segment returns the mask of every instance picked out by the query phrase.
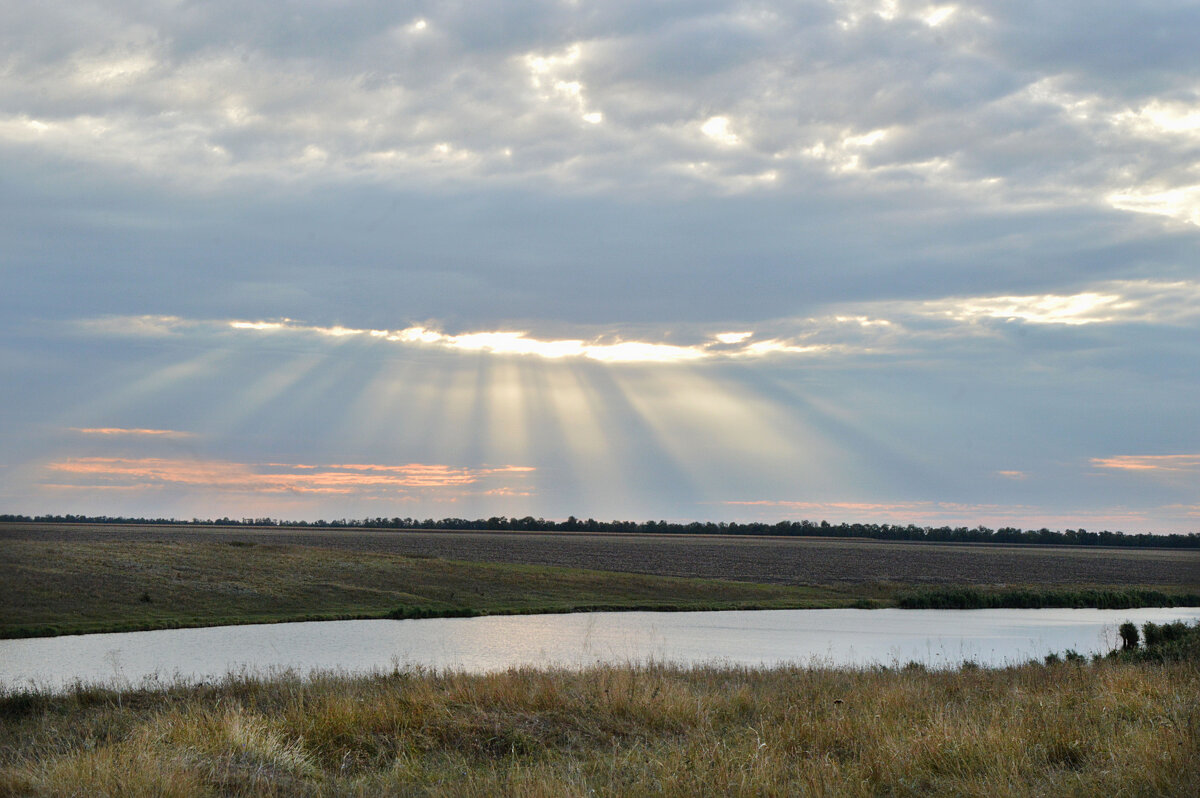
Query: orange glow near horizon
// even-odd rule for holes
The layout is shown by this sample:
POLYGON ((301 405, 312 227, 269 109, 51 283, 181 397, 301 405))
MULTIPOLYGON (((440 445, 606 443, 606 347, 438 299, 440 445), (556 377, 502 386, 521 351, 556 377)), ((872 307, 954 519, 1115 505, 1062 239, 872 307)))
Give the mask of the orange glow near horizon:
POLYGON ((833 522, 859 522, 901 524, 969 526, 983 525, 996 527, 1011 526, 1022 528, 1071 528, 1084 525, 1144 524, 1147 518, 1145 513, 1127 508, 1112 508, 1074 512, 1048 512, 1040 507, 1016 504, 981 504, 923 501, 906 501, 886 503, 870 502, 822 502, 771 500, 751 500, 747 501, 724 501, 723 505, 779 510, 791 513, 810 513, 816 518, 823 518, 833 522))
MULTIPOLYGON (((414 463, 399 465, 375 464, 253 464, 216 460, 194 460, 159 458, 77 457, 50 463, 46 468, 57 473, 74 475, 79 481, 70 483, 43 483, 44 487, 81 490, 122 488, 127 489, 173 487, 243 493, 350 494, 406 493, 412 490, 463 488, 478 485, 481 481, 507 477, 518 479, 534 471, 533 467, 509 465, 495 467, 471 468, 437 464, 414 463)), ((517 490, 509 484, 496 489, 517 490)))
POLYGON ((1090 459, 1093 467, 1113 470, 1161 473, 1200 472, 1200 454, 1179 454, 1175 455, 1124 455, 1090 459))
POLYGON ((194 433, 183 431, 164 429, 130 428, 109 427, 99 428, 88 428, 70 427, 70 431, 86 435, 114 436, 164 437, 169 438, 193 437, 194 433))

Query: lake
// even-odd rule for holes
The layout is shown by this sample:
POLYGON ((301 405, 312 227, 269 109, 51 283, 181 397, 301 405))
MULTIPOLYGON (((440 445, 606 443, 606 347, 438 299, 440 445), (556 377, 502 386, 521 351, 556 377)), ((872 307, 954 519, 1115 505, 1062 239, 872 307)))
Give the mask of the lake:
POLYGON ((0 641, 0 683, 10 687, 40 686, 55 689, 75 681, 139 685, 164 680, 212 680, 244 669, 252 672, 334 670, 357 674, 410 666, 483 672, 523 665, 577 668, 595 664, 658 661, 689 665, 715 663, 760 666, 788 664, 839 666, 900 665, 916 660, 931 667, 950 667, 969 660, 985 666, 1004 666, 1072 648, 1084 655, 1111 650, 1117 643, 1116 627, 1127 619, 1136 623, 1200 620, 1200 608, 1151 608, 1130 610, 1048 609, 945 610, 851 609, 653 613, 626 612, 435 619, 314 622, 202 628, 0 641))

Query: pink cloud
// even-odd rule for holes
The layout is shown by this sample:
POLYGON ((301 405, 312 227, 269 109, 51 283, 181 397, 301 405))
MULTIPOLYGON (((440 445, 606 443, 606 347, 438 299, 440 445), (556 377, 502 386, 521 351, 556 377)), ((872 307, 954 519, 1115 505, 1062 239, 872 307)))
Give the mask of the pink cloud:
POLYGON ((1162 472, 1200 472, 1200 454, 1179 454, 1175 455, 1123 455, 1091 459, 1092 467, 1125 471, 1162 472))
POLYGON ((194 433, 182 431, 163 429, 106 427, 98 428, 85 428, 71 427, 71 431, 86 435, 113 437, 118 436, 178 438, 193 437, 194 433))
MULTIPOLYGON (((309 464, 251 464, 226 461, 158 458, 78 457, 50 463, 48 469, 60 475, 71 475, 74 479, 43 485, 60 489, 94 490, 99 489, 146 489, 176 487, 234 493, 269 493, 360 495, 384 494, 395 496, 417 491, 471 488, 482 481, 493 483, 498 479, 521 478, 535 469, 529 467, 507 465, 497 467, 471 468, 437 464, 388 465, 384 464, 315 465, 309 464)), ((514 490, 510 485, 502 485, 492 490, 514 490)))

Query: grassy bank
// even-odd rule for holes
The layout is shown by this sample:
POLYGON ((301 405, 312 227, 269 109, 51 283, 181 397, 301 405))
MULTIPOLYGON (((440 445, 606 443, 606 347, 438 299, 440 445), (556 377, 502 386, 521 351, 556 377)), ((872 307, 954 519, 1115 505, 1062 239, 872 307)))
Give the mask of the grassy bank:
POLYGON ((0 539, 0 638, 288 621, 363 618, 403 618, 632 609, 675 610, 902 606, 946 608, 1091 606, 1112 608, 1200 605, 1200 591, 1181 586, 1120 586, 999 588, 917 587, 900 582, 858 581, 819 585, 760 584, 747 581, 687 578, 537 565, 457 561, 435 557, 245 540, 80 542, 0 539))
POLYGON ((606 667, 579 672, 520 670, 485 676, 402 671, 370 678, 232 678, 221 684, 144 693, 83 689, 63 697, 23 694, 0 697, 0 794, 172 796, 237 795, 908 795, 1200 795, 1200 671, 1194 658, 1139 663, 1132 657, 993 670, 850 670, 606 667))
POLYGON ((0 547, 0 638, 77 633, 304 620, 437 616, 628 609, 712 609, 846 606, 855 599, 832 589, 664 577, 552 567, 447 561, 435 558, 367 553, 302 546, 239 542, 217 543, 80 543, 5 541, 0 547))

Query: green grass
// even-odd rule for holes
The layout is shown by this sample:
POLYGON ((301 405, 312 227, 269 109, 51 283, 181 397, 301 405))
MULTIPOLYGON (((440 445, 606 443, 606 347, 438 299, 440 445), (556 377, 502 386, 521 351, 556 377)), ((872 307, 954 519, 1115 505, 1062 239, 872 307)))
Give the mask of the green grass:
POLYGON ((991 670, 927 671, 919 668, 858 670, 637 667, 601 667, 580 671, 513 670, 488 676, 402 670, 370 677, 230 677, 218 685, 172 687, 162 691, 123 691, 81 687, 64 697, 35 692, 0 695, 0 795, 238 796, 291 795, 583 796, 587 795, 1068 796, 1121 795, 1187 796, 1200 794, 1200 670, 1195 659, 1143 664, 1116 658, 991 670))
POLYGON ((16 540, 0 542, 0 638, 79 633, 306 620, 421 617, 627 609, 714 609, 848 606, 856 599, 831 589, 664 577, 537 566, 462 562, 291 545, 208 543, 66 543, 16 540))

